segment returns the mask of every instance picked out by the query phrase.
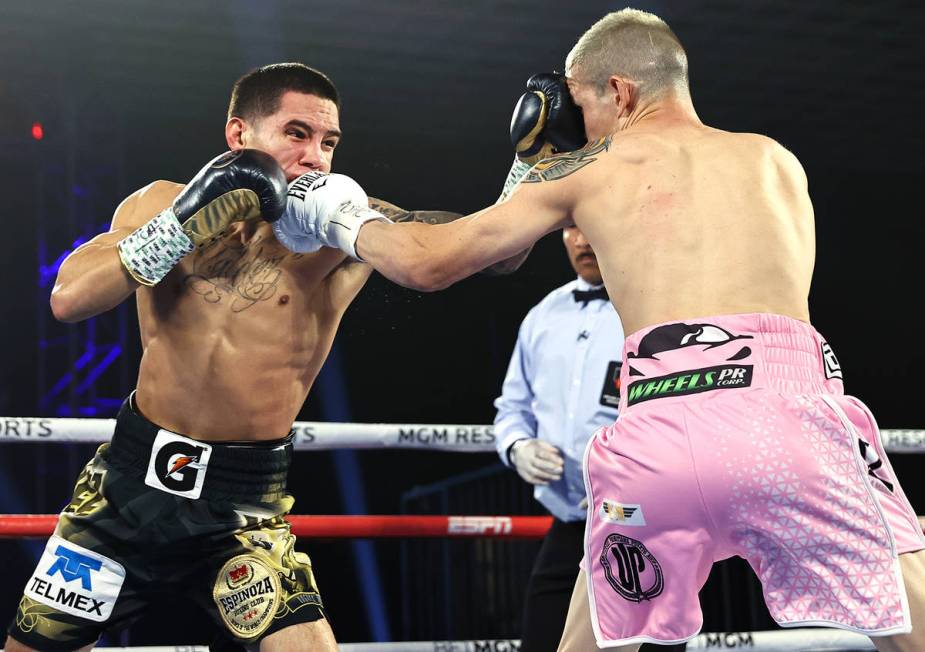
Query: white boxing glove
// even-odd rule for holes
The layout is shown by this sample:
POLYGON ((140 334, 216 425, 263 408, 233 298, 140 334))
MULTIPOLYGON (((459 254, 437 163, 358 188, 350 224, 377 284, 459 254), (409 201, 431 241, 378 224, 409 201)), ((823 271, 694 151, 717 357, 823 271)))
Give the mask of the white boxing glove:
POLYGON ((311 172, 299 177, 289 185, 286 208, 282 216, 273 223, 273 230, 278 240, 290 250, 304 253, 315 251, 322 246, 326 246, 340 249, 352 257, 359 260, 355 247, 360 228, 366 222, 372 220, 391 221, 382 214, 368 207, 368 198, 362 187, 346 175, 311 172))

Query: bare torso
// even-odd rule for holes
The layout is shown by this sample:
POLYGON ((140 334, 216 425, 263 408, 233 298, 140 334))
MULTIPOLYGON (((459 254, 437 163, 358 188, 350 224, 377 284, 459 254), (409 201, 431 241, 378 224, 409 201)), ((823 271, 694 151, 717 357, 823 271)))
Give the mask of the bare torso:
POLYGON ((684 124, 655 131, 629 131, 613 135, 609 150, 600 154, 597 161, 566 181, 578 184, 573 219, 594 246, 612 301, 618 306, 627 334, 660 322, 703 316, 751 312, 770 312, 808 321, 808 295, 815 253, 813 214, 802 169, 792 154, 771 140, 758 135, 729 133, 701 126, 684 124))
MULTIPOLYGON (((163 281, 153 288, 139 288, 136 294, 143 349, 136 398, 138 408, 147 418, 165 428, 203 440, 255 440, 285 437, 326 357, 344 311, 369 276, 368 266, 346 261, 343 253, 326 248, 312 254, 292 254, 277 242, 269 225, 259 220, 233 224, 221 238, 184 259, 163 281)), ((159 190, 149 193, 151 206, 138 206, 137 213, 151 215, 168 205, 183 186, 162 181, 159 190)))

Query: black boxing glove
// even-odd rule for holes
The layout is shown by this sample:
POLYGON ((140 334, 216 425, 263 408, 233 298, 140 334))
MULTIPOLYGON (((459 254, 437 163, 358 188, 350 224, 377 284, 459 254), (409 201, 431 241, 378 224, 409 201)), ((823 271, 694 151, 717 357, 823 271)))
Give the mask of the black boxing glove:
POLYGON ((511 119, 510 132, 511 140, 519 159, 531 165, 557 153, 577 150, 587 142, 580 108, 573 102, 563 75, 553 72, 535 74, 527 80, 527 90, 518 101, 511 119))
POLYGON ((233 222, 260 217, 271 223, 281 216, 286 205, 287 183, 285 174, 273 157, 259 150, 245 149, 222 154, 211 161, 190 181, 175 199, 172 205, 118 243, 120 258, 131 276, 143 285, 154 286, 184 257, 204 242, 222 232, 233 222))

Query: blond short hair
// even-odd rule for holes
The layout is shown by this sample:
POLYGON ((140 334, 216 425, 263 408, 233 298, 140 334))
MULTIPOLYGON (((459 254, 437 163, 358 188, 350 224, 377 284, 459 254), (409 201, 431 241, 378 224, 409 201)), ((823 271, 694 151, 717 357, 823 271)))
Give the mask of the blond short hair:
POLYGON ((566 68, 572 76, 578 71, 582 80, 593 83, 602 93, 611 75, 625 76, 638 83, 641 97, 649 98, 670 91, 689 93, 687 56, 678 38, 661 18, 651 13, 629 8, 606 14, 580 37, 566 59, 566 68))

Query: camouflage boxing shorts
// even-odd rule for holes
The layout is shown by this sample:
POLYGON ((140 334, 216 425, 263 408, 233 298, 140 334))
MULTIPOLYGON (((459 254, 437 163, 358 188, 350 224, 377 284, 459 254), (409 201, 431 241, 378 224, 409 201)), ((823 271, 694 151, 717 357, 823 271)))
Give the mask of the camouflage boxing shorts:
POLYGON ((292 448, 288 439, 265 442, 222 443, 197 441, 159 428, 134 410, 131 396, 122 406, 111 443, 103 444, 79 476, 70 504, 61 513, 58 525, 27 585, 9 632, 15 640, 40 650, 72 650, 96 641, 103 631, 120 628, 140 616, 148 604, 171 594, 189 595, 209 613, 228 637, 241 644, 251 643, 288 626, 325 617, 308 556, 294 550, 295 539, 284 517, 295 502, 285 489, 292 448))

